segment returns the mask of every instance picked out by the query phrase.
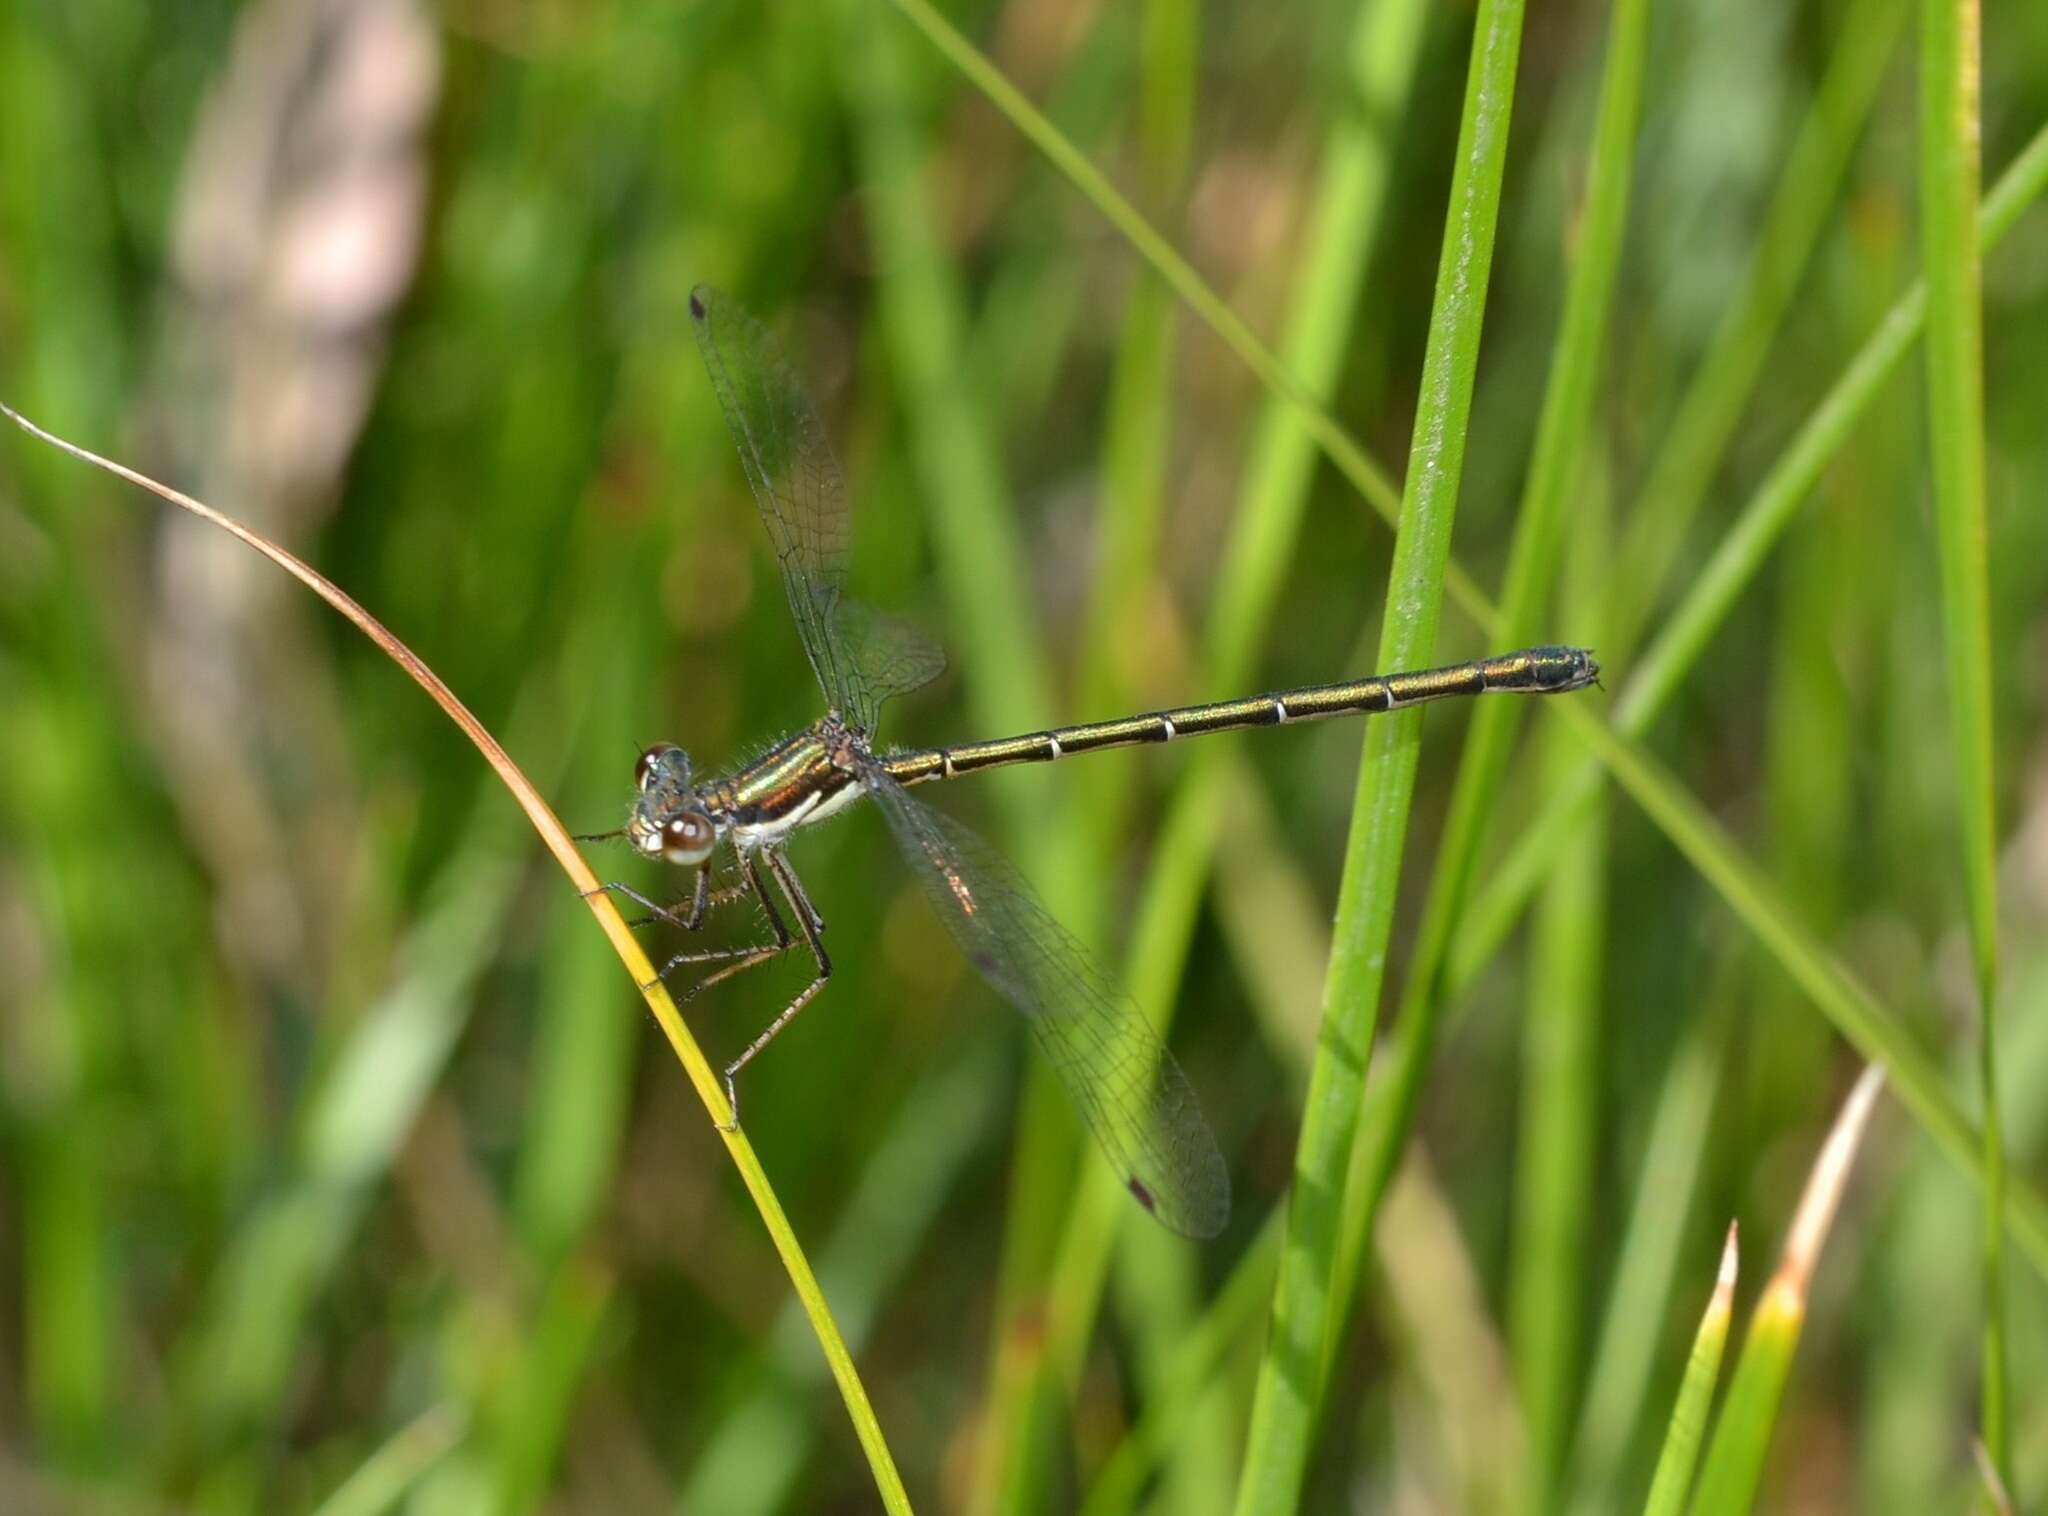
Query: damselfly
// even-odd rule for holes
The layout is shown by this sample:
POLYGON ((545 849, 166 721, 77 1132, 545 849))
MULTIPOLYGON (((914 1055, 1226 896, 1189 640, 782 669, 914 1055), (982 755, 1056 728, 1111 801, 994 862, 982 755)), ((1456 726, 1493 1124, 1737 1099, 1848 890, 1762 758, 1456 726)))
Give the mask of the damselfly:
POLYGON ((734 1123, 738 1118, 736 1077, 824 986, 831 973, 823 921, 786 856, 791 835, 865 797, 877 803, 930 903, 979 973, 1021 1013, 1129 1193, 1170 1229, 1198 1238, 1216 1235, 1229 1215, 1228 1174, 1187 1079, 1131 998, 1118 991, 1009 864, 966 828, 912 798, 907 786, 1005 766, 1220 731, 1394 710, 1442 698, 1493 692, 1552 693, 1579 689, 1596 680, 1599 667, 1584 649, 1543 646, 1439 669, 1312 686, 947 747, 877 753, 871 743, 882 706, 936 676, 944 659, 913 631, 846 598, 848 526, 845 486, 815 411, 769 335, 726 297, 701 286, 689 300, 697 341, 778 558, 791 611, 828 707, 825 717, 729 775, 698 783, 680 747, 655 745, 637 760, 637 795, 623 833, 639 852, 696 871, 688 900, 666 907, 627 885, 609 885, 673 924, 695 931, 716 905, 751 893, 766 917, 770 940, 747 947, 675 954, 660 972, 705 966, 689 995, 801 945, 816 966, 813 979, 723 1071, 734 1123), (741 883, 713 890, 713 857, 723 843, 735 851, 741 883))

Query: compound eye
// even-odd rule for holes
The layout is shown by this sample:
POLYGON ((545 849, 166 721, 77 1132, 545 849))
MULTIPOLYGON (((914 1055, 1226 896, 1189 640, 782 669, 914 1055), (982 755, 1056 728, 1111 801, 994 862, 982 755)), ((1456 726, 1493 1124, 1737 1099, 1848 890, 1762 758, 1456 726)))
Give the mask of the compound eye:
POLYGON ((716 842, 716 831, 709 817, 701 812, 686 812, 669 820, 662 830, 662 855, 666 861, 681 865, 691 865, 703 862, 710 854, 716 842))
POLYGON ((668 744, 659 744, 645 749, 638 757, 635 768, 636 787, 643 790, 647 788, 656 774, 669 761, 669 756, 679 751, 675 746, 668 744))

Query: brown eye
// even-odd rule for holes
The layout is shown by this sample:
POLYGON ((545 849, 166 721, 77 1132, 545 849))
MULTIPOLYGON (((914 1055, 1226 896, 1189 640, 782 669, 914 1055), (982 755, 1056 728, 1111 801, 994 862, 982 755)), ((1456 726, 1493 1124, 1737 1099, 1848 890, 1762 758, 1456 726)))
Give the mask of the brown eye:
POLYGON ((647 788, 658 769, 664 765, 669 755, 678 751, 673 745, 659 744, 643 750, 636 761, 635 772, 636 787, 643 790, 647 788))
POLYGON ((711 852, 716 840, 716 832, 708 816, 701 812, 687 812, 668 821, 662 831, 662 855, 668 862, 685 865, 701 863, 711 852))

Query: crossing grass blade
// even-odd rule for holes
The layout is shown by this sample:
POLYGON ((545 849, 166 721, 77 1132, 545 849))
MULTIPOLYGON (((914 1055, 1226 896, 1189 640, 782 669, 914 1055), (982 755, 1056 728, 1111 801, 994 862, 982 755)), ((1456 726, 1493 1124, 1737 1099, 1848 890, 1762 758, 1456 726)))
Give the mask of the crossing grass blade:
POLYGON ((1920 0, 1921 221, 1927 289, 1926 362, 1934 500, 1957 815, 1960 822, 1964 893, 1975 968, 1983 1113, 1984 1237, 1983 1440, 1994 1469, 2010 1478, 2003 1270, 2005 1181, 1997 1061, 1998 919, 1991 630, 1984 403, 1981 231, 1975 210, 1981 178, 1981 19, 1978 0, 1920 0))
POLYGON ((1721 1265, 1708 1305, 1697 1330, 1644 1508, 1645 1516, 1678 1516, 1683 1510, 1706 1427, 1731 1320, 1738 1259, 1736 1227, 1731 1223, 1724 1245, 1721 1265))
MULTIPOLYGON (((1318 1043, 1295 1160, 1293 1190, 1267 1349, 1260 1366, 1237 1505, 1240 1516, 1293 1510, 1299 1496, 1319 1408, 1318 1364, 1348 1283, 1334 1277, 1344 1192, 1369 1064, 1418 755, 1419 716, 1395 713, 1368 726, 1346 852, 1318 1043)), ((1430 664, 1447 567, 1494 242, 1523 15, 1518 0, 1483 0, 1478 13, 1401 517, 1389 580, 1378 665, 1383 668, 1425 667, 1430 664)))
MULTIPOLYGON (((1579 1394, 1585 1259, 1592 1242, 1590 1199, 1597 1189, 1597 1134, 1604 1111, 1601 1061, 1603 962, 1610 918, 1607 816, 1594 814, 1547 887, 1536 911, 1523 1013, 1521 1095, 1513 1241, 1507 1323, 1532 1460, 1524 1482, 1536 1510, 1557 1509, 1579 1394)), ((1581 510, 1577 563, 1567 585, 1581 589, 1602 569, 1608 525, 1598 512, 1581 510)), ((1554 771, 1576 760, 1574 739, 1553 723, 1543 732, 1543 761, 1554 771)))
MULTIPOLYGON (((1624 0, 1613 7, 1577 249, 1552 358, 1529 474, 1513 529, 1501 612, 1503 636, 1542 624, 1562 546, 1575 527, 1571 507, 1580 484, 1593 399, 1605 356, 1607 327, 1626 224, 1647 37, 1647 4, 1624 0)), ((1351 1196, 1344 1225, 1346 1256, 1360 1256, 1378 1203, 1410 1130, 1424 1077, 1434 1058, 1438 1020, 1446 998, 1442 967, 1459 926, 1489 820, 1495 816, 1522 712, 1509 706, 1481 706, 1473 712, 1396 1020, 1392 1074, 1369 1094, 1362 1182, 1351 1196)), ((1535 1428, 1539 1447, 1556 1452, 1559 1424, 1535 1428)), ((1572 633, 1593 642, 1604 640, 1583 624, 1572 633)), ((1560 1371, 1553 1366, 1542 1377, 1554 1383, 1560 1371)))

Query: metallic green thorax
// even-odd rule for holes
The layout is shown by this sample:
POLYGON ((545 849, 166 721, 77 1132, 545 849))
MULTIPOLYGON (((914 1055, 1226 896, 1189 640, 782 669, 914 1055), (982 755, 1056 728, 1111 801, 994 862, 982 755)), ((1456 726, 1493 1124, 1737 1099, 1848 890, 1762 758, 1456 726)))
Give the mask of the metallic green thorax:
POLYGON ((852 760, 853 738, 835 723, 826 720, 791 736, 729 778, 707 785, 701 794, 705 805, 737 829, 768 828, 800 821, 860 782, 852 760))

